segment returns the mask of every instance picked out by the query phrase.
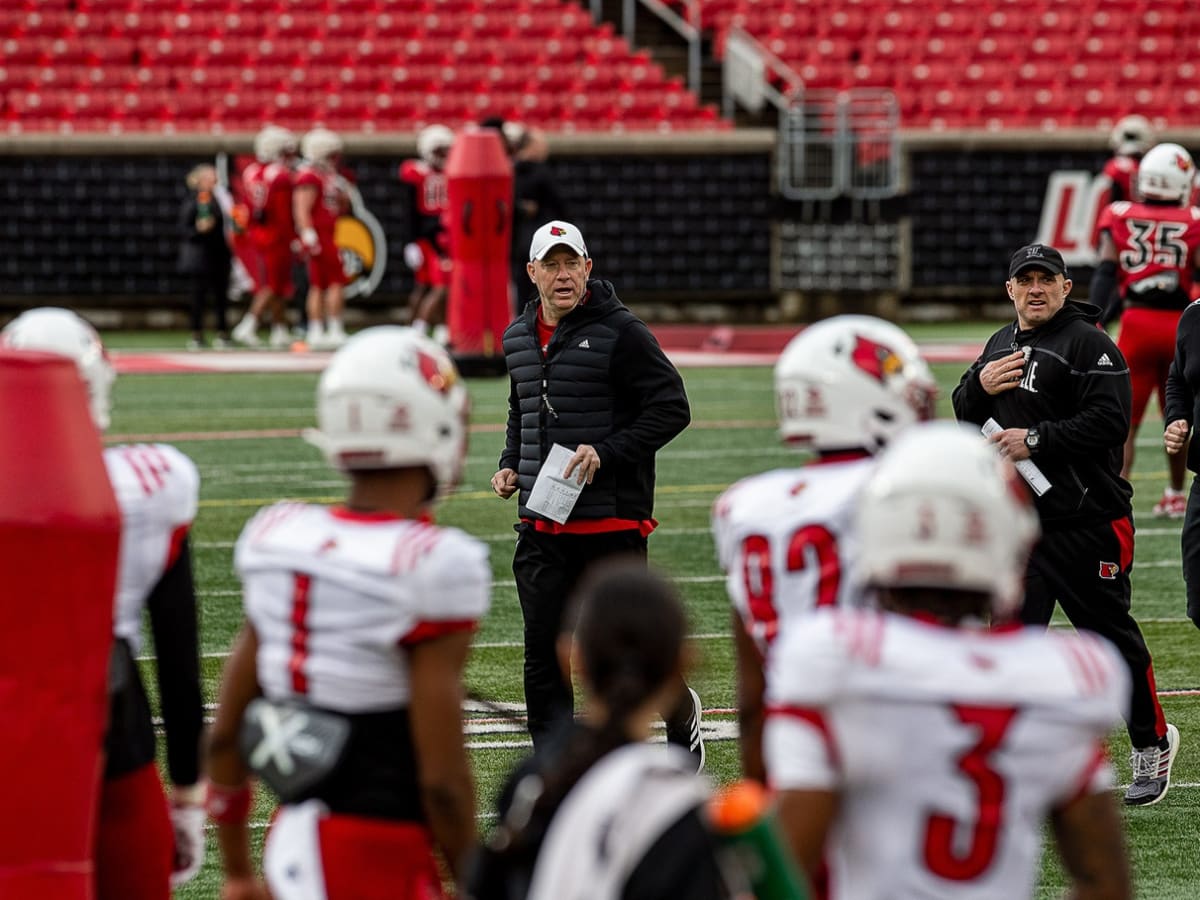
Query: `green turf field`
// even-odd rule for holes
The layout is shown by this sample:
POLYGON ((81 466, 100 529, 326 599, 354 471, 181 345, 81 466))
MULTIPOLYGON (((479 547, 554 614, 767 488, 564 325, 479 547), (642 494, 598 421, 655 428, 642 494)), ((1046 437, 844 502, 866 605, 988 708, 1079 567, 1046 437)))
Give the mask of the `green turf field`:
MULTIPOLYGON (((205 432, 299 428, 311 425, 315 375, 123 375, 117 380, 111 436, 156 434, 192 456, 202 474, 200 513, 193 534, 208 699, 212 701, 224 656, 241 621, 239 586, 232 572, 232 545, 245 521, 259 507, 285 497, 331 503, 340 498, 343 482, 300 438, 194 439, 205 432)), ((721 783, 737 775, 728 608, 708 531, 710 503, 726 486, 743 476, 797 461, 776 439, 769 367, 684 370, 695 423, 659 454, 656 514, 662 526, 651 539, 651 559, 678 579, 689 606, 700 664, 693 680, 707 709, 709 773, 721 783)), ((440 522, 464 528, 490 545, 495 579, 492 610, 480 631, 467 675, 469 689, 480 696, 513 703, 521 702, 521 621, 510 569, 515 503, 499 501, 488 488, 502 441, 507 381, 472 380, 473 426, 464 483, 439 509, 440 522)), ((1152 419, 1140 438, 1134 503, 1139 527, 1133 602, 1155 657, 1160 691, 1200 689, 1190 657, 1200 638, 1184 615, 1183 587, 1178 564, 1178 522, 1154 520, 1149 513, 1165 482, 1165 463, 1158 444, 1159 421, 1152 419)), ((1140 898, 1192 898, 1198 894, 1192 854, 1200 836, 1200 700, 1187 694, 1163 697, 1164 708, 1183 736, 1171 792, 1159 806, 1125 813, 1140 898)), ((490 717, 471 735, 481 811, 487 810, 499 779, 524 750, 524 734, 490 717)), ((219 894, 219 864, 212 844, 202 875, 177 893, 182 898, 216 898, 219 894)), ((994 325, 913 327, 917 339, 983 340, 994 325)), ((107 338, 111 347, 178 347, 184 339, 161 335, 107 338)), ((940 414, 949 415, 949 393, 965 365, 935 365, 942 388, 940 414)), ((1123 731, 1113 735, 1112 750, 1123 783, 1129 779, 1127 740, 1123 731)), ((1063 885, 1053 860, 1048 860, 1039 897, 1059 897, 1063 885)), ((261 829, 271 810, 264 800, 253 815, 261 829)))

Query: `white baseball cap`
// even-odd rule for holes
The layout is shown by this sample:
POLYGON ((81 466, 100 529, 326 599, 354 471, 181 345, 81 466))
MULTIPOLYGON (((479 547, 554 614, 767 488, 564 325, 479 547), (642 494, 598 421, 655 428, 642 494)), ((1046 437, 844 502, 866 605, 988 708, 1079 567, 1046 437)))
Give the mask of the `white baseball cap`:
POLYGON ((582 234, 576 226, 560 220, 554 220, 540 227, 534 234, 531 242, 530 253, 530 261, 541 260, 554 246, 565 245, 582 257, 587 258, 588 254, 582 234))

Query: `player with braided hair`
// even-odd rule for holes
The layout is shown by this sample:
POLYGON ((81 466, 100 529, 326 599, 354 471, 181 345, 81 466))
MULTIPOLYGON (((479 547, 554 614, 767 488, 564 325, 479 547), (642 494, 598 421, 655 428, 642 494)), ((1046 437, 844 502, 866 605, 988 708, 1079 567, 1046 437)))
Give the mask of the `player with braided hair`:
POLYGON ((637 558, 611 559, 585 577, 573 601, 574 614, 565 615, 557 649, 564 669, 577 661, 586 698, 581 720, 569 720, 530 759, 516 769, 500 796, 498 829, 476 859, 468 881, 468 894, 475 900, 534 900, 585 895, 594 899, 687 897, 696 900, 731 896, 717 862, 715 841, 701 812, 710 790, 707 781, 696 774, 695 760, 683 747, 646 744, 659 708, 670 702, 688 665, 685 611, 672 585, 637 558))

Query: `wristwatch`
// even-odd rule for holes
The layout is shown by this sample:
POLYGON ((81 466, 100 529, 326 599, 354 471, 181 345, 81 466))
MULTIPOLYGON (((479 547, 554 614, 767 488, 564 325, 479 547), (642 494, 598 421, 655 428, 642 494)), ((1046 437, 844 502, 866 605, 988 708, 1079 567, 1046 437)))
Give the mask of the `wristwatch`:
POLYGON ((1023 441, 1032 456, 1037 451, 1040 445, 1040 435, 1036 427, 1029 427, 1023 441))

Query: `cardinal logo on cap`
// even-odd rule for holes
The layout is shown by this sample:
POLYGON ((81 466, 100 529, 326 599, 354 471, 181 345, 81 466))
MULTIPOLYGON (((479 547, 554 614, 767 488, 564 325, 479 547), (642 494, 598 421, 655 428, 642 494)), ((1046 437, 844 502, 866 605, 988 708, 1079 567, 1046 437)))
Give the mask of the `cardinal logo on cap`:
POLYGON ((549 230, 551 235, 556 236, 562 236, 566 234, 566 230, 558 226, 552 226, 549 230))

